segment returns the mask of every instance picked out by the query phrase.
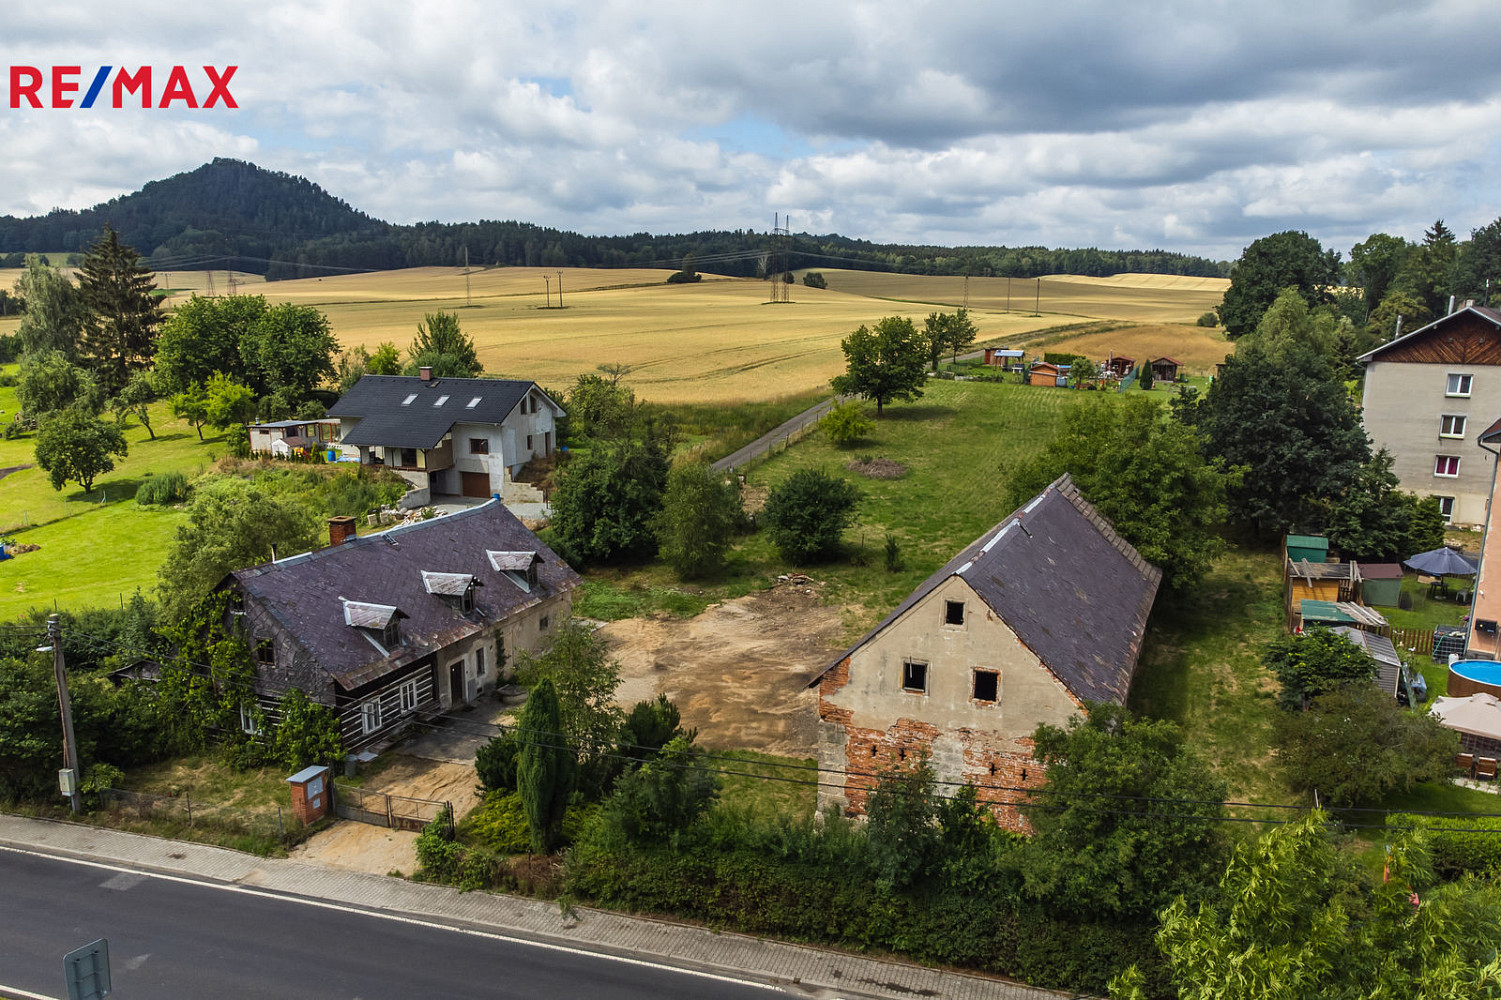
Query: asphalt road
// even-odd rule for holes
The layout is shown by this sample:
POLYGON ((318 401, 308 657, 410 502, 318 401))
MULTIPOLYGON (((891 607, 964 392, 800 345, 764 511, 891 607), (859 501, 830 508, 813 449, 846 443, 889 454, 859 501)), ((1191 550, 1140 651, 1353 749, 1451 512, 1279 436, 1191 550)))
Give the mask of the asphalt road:
POLYGON ((339 908, 0 850, 0 998, 9 986, 47 997, 66 998, 61 959, 65 953, 101 937, 109 939, 114 996, 122 1000, 201 1000, 209 997, 325 1000, 551 998, 586 997, 590 1000, 671 1000, 678 998, 768 998, 780 992, 722 977, 691 974, 644 962, 636 963, 339 908))

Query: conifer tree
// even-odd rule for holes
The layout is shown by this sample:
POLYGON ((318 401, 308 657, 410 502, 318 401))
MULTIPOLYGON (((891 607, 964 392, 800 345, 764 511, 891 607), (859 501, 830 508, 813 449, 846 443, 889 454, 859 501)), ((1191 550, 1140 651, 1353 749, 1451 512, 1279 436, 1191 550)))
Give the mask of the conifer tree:
POLYGON ((83 331, 81 352, 101 383, 110 394, 118 393, 127 384, 131 372, 149 367, 155 353, 156 332, 161 319, 152 272, 141 264, 140 255, 131 247, 120 242, 114 229, 106 224, 102 237, 90 247, 81 267, 80 291, 88 312, 83 331))
POLYGON ((560 703, 551 679, 544 679, 531 691, 521 714, 519 728, 523 743, 517 764, 518 789, 530 828, 532 848, 537 853, 551 853, 559 842, 565 810, 573 791, 577 776, 577 762, 563 735, 560 703))

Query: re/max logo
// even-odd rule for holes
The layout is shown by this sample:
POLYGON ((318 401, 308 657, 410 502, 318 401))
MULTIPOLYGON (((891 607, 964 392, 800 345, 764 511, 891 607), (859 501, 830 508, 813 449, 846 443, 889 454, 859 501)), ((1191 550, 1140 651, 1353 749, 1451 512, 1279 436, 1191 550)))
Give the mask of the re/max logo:
POLYGON ((139 99, 141 108, 169 108, 176 102, 187 108, 212 108, 221 103, 226 108, 239 108, 228 86, 238 66, 202 67, 207 82, 200 82, 196 92, 187 69, 181 65, 172 67, 167 75, 157 103, 153 104, 153 68, 149 66, 138 67, 132 72, 126 67, 99 66, 80 101, 74 99, 81 89, 82 66, 49 66, 50 84, 42 69, 30 66, 10 66, 9 108, 16 109, 23 107, 23 100, 31 108, 93 108, 107 85, 110 89, 111 108, 123 108, 128 96, 139 99), (198 94, 206 91, 207 95, 200 105, 198 94))

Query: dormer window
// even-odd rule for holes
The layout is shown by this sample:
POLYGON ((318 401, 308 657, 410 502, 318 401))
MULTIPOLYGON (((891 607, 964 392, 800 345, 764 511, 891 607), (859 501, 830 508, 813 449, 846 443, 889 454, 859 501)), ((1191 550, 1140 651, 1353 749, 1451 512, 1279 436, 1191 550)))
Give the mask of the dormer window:
POLYGON ((394 606, 349 600, 342 597, 345 625, 358 629, 373 646, 384 656, 401 644, 399 620, 408 616, 394 606))
POLYGON ((501 551, 487 550, 486 554, 493 568, 504 575, 525 592, 529 592, 538 586, 539 580, 538 570, 541 560, 536 551, 501 551))
POLYGON ((475 604, 474 588, 482 584, 470 574, 423 571, 422 576, 425 588, 428 593, 440 597, 462 614, 468 614, 474 610, 475 604))

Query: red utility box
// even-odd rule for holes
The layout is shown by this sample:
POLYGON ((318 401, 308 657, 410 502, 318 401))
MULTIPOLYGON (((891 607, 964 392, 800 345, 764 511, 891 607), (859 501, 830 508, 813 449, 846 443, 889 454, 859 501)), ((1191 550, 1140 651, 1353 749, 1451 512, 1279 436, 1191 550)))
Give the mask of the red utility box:
POLYGON ((330 769, 326 766, 315 765, 304 769, 285 780, 290 784, 293 815, 305 826, 325 816, 332 810, 332 790, 330 786, 330 769))

